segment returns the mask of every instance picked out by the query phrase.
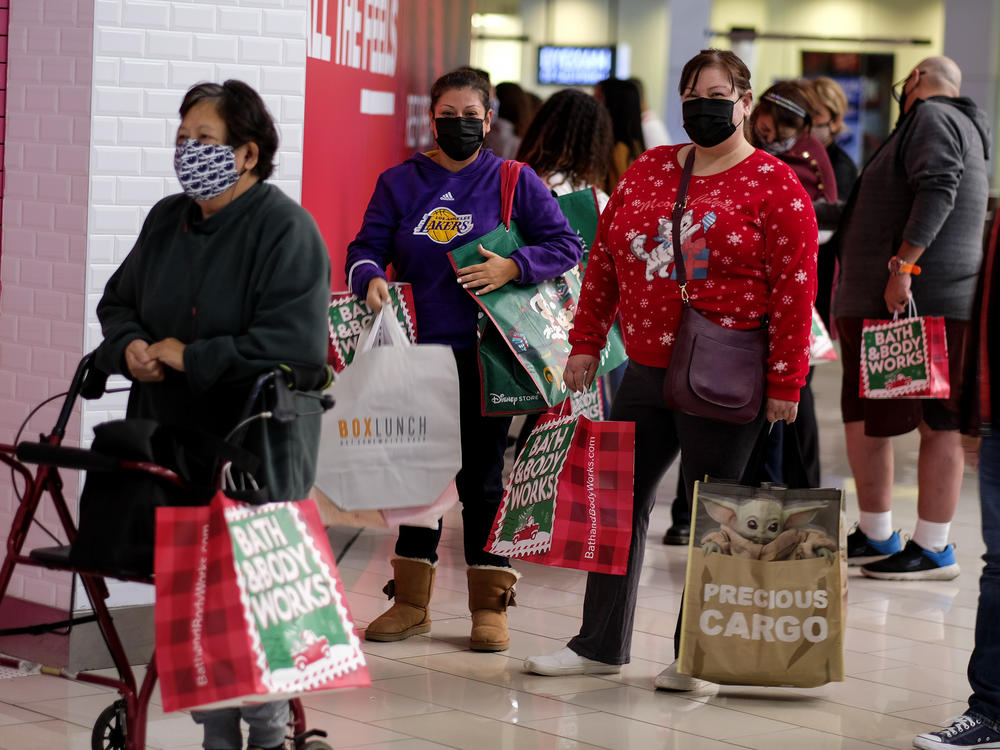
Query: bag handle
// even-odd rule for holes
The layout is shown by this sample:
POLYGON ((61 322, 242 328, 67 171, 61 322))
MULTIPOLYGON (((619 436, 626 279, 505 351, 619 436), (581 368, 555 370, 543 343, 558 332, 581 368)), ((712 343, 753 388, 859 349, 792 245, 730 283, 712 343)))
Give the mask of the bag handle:
MULTIPOLYGON (((908 293, 908 301, 906 317, 918 317, 914 298, 912 293, 908 293)), ((893 313, 893 320, 895 321, 899 319, 899 312, 897 311, 893 313)))
POLYGON ((676 277, 684 306, 690 306, 688 291, 686 290, 687 278, 680 232, 680 227, 687 202, 688 189, 695 159, 695 147, 693 143, 686 158, 672 214, 672 240, 676 277))
POLYGON ((500 172, 501 182, 501 221, 509 231, 513 208, 514 193, 520 172, 526 164, 513 160, 505 160, 501 166, 500 172))
POLYGON ((410 342, 404 333, 399 323, 394 309, 390 303, 383 302, 382 308, 373 320, 370 328, 362 332, 360 336, 361 345, 359 349, 359 353, 369 352, 378 341, 386 342, 383 333, 387 335, 389 346, 404 347, 410 346, 410 342))

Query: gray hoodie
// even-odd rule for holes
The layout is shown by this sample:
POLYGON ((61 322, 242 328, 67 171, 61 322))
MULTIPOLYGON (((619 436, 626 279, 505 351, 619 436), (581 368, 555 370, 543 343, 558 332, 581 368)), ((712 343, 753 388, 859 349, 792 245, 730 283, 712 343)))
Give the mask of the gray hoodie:
POLYGON ((912 290, 919 314, 936 315, 968 321, 981 260, 988 191, 989 126, 984 115, 969 98, 937 96, 918 101, 863 170, 840 228, 840 277, 834 308, 835 316, 883 318, 888 316, 883 296, 889 274, 887 264, 904 240, 927 248, 918 262, 923 273, 913 277, 912 290))

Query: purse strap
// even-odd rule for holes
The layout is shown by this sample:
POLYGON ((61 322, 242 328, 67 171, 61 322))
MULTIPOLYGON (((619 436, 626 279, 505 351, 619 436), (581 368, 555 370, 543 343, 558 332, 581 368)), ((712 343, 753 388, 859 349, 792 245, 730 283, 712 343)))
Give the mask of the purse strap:
POLYGON ((520 172, 526 164, 513 160, 505 160, 501 166, 500 172, 501 182, 501 221, 509 231, 513 208, 514 193, 520 172))
POLYGON ((695 159, 695 148, 693 144, 686 158, 672 214, 672 239, 676 277, 680 290, 682 300, 685 307, 690 305, 688 293, 686 289, 687 278, 680 232, 681 221, 687 204, 688 189, 695 159))

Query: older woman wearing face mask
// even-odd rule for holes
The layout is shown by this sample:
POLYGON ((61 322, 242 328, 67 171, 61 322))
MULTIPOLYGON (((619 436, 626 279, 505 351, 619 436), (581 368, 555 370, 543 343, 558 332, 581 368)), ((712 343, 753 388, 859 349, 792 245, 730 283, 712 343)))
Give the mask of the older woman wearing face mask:
MULTIPOLYGON (((413 156, 380 175, 357 236, 348 249, 346 268, 350 289, 377 311, 388 296, 385 268, 392 263, 398 280, 412 284, 419 341, 452 346, 460 379, 460 413, 462 466, 456 478, 463 519, 465 554, 472 626, 470 648, 479 651, 501 651, 509 646, 506 611, 518 576, 507 559, 483 551, 502 496, 502 468, 510 417, 482 417, 480 377, 476 351, 478 306, 467 290, 485 294, 508 284, 534 284, 561 274, 579 262, 582 249, 547 186, 529 166, 521 171, 514 195, 513 215, 527 244, 506 259, 479 245, 483 262, 459 269, 456 277, 447 253, 498 227, 501 213, 500 171, 503 160, 481 145, 492 123, 489 84, 473 70, 460 69, 439 77, 431 89, 430 127, 439 148, 413 156)), ((396 641, 430 631, 429 602, 432 594, 441 524, 436 529, 401 526, 392 562, 394 578, 385 589, 395 601, 392 607, 368 625, 364 638, 374 641, 396 641)))
MULTIPOLYGON (((199 429, 224 438, 239 422, 253 379, 279 363, 321 368, 327 357, 330 262, 323 241, 310 215, 279 189, 264 182, 272 174, 278 141, 275 125, 258 93, 241 81, 229 80, 222 85, 207 83, 193 86, 182 100, 175 152, 176 174, 183 192, 163 199, 151 209, 132 250, 108 282, 97 311, 105 339, 96 353, 97 367, 109 373, 121 373, 132 381, 126 416, 156 420, 163 424, 199 429)), ((314 476, 319 435, 318 414, 281 425, 261 420, 248 429, 243 446, 261 459, 260 480, 275 501, 307 497, 314 476)), ((287 701, 193 713, 195 720, 204 725, 206 750, 242 750, 241 717, 249 724, 249 750, 283 749, 289 710, 287 701)))
MULTIPOLYGON (((742 126, 751 109, 750 73, 744 63, 730 51, 704 50, 685 64, 680 77, 684 128, 693 143, 652 149, 640 156, 624 174, 601 217, 597 240, 592 248, 570 343, 573 348, 565 372, 566 385, 577 391, 594 379, 600 350, 618 313, 630 362, 612 407, 610 419, 635 422, 634 520, 626 575, 589 574, 580 631, 562 650, 526 659, 525 670, 545 675, 617 673, 629 660, 636 602, 650 514, 660 480, 679 452, 689 503, 695 478, 710 476, 737 480, 742 476, 765 421, 794 420, 808 365, 810 306, 815 290, 816 223, 805 192, 788 166, 748 143, 742 126), (683 306, 672 257, 684 252, 691 306, 719 325, 749 331, 769 319, 765 395, 755 419, 742 425, 692 415, 666 406, 663 393, 665 373, 671 360, 683 306), (670 246, 670 223, 683 173, 689 163, 693 167, 682 221, 681 248, 670 246)), ((657 689, 688 691, 708 688, 705 682, 677 672, 675 662, 655 679, 657 689)))

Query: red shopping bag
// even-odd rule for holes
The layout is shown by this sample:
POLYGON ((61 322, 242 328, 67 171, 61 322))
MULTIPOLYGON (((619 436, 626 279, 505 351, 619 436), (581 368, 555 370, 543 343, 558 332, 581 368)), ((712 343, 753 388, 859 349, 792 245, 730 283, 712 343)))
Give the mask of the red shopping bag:
POLYGON ((911 399, 922 398, 945 399, 950 396, 949 368, 945 321, 943 317, 917 316, 911 300, 911 316, 889 320, 865 319, 863 323, 860 364, 860 397, 875 399, 911 399))
POLYGON ((332 553, 313 500, 253 506, 231 500, 219 492, 208 506, 158 508, 154 565, 156 583, 155 640, 164 710, 207 708, 286 699, 310 692, 370 684, 359 640, 350 617, 332 553))
POLYGON ((491 553, 548 565, 612 574, 625 574, 627 567, 632 526, 634 457, 634 424, 629 422, 596 422, 582 416, 562 416, 544 415, 531 433, 509 476, 502 501, 485 549, 491 553))

